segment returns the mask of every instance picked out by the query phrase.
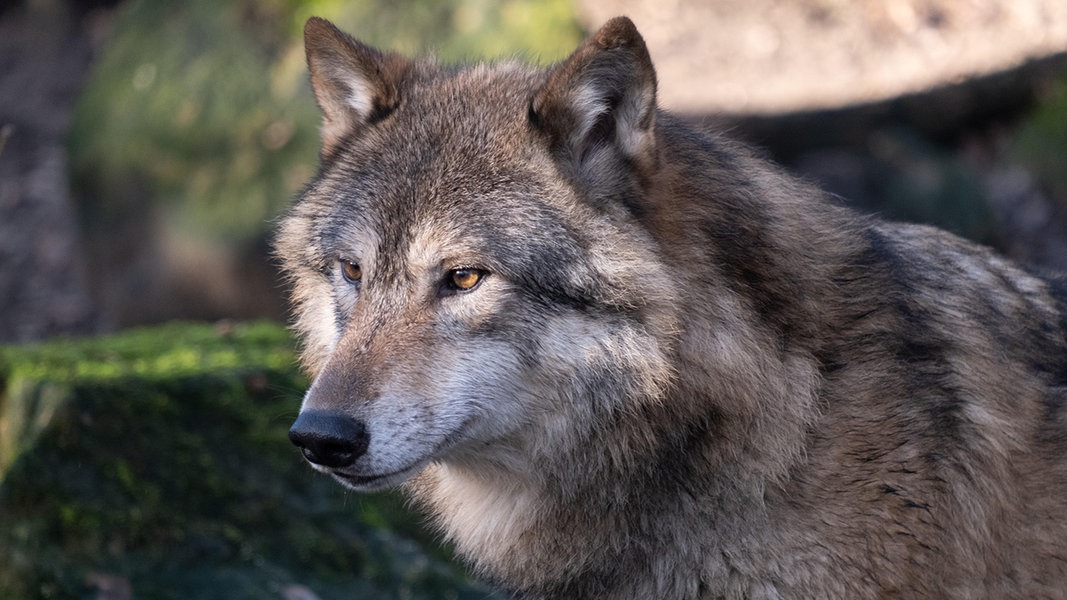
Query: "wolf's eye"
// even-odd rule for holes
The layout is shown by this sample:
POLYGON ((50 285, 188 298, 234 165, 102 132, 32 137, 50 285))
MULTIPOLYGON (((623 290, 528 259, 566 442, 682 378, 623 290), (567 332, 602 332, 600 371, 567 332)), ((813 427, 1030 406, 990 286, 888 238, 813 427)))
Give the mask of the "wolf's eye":
POLYGON ((357 284, 360 282, 362 275, 361 267, 356 263, 341 258, 339 261, 343 278, 350 284, 357 284))
POLYGON ((481 269, 469 268, 462 268, 449 271, 446 280, 446 284, 447 288, 453 291, 469 291, 475 288, 483 279, 487 273, 481 269))

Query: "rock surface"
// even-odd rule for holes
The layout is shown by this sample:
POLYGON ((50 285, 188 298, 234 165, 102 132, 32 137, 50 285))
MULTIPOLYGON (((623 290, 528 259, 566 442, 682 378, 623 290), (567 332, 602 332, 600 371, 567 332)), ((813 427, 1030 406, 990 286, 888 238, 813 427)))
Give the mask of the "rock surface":
POLYGON ((629 15, 644 35, 660 76, 663 106, 690 115, 715 113, 760 114, 831 108, 880 101, 969 78, 1011 69, 1030 61, 1067 52, 1067 3, 1060 0, 775 0, 670 0, 652 3, 642 0, 580 0, 580 15, 587 28, 593 29, 615 15, 629 15))

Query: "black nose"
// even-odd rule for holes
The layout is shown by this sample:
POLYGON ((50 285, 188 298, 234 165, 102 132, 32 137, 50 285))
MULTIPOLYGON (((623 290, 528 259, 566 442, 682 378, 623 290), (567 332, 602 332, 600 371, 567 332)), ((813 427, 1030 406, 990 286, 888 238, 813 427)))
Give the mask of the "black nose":
POLYGON ((366 452, 369 442, 369 436, 363 423, 341 414, 321 411, 302 411, 289 431, 289 439, 300 448, 305 458, 311 463, 329 468, 339 468, 351 465, 366 452))

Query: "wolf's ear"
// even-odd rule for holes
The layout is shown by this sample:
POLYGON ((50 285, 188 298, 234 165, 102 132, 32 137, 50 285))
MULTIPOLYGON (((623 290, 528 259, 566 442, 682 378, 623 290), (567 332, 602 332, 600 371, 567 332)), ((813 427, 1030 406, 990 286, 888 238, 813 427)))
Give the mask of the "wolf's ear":
POLYGON ((313 16, 306 24, 304 31, 305 46, 313 91, 323 116, 322 133, 322 157, 331 156, 344 138, 357 132, 360 128, 374 123, 384 118, 398 106, 400 99, 399 83, 411 66, 408 60, 394 53, 384 53, 361 43, 338 29, 329 21, 313 16))
POLYGON ((656 78, 650 55, 643 39, 630 19, 617 16, 605 24, 566 59, 551 70, 545 84, 534 96, 530 106, 530 122, 547 135, 553 150, 562 160, 570 162, 581 173, 597 163, 603 151, 615 151, 641 170, 653 169, 656 162, 654 132, 656 105, 656 78))

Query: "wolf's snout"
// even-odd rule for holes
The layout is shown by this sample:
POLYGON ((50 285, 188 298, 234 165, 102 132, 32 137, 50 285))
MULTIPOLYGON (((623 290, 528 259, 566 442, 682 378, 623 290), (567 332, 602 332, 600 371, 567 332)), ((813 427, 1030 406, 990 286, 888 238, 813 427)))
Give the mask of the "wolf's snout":
POLYGON ((328 468, 340 468, 350 466, 366 452, 369 442, 369 436, 363 423, 345 415, 335 413, 316 411, 304 411, 299 416, 289 431, 289 439, 300 448, 305 458, 313 464, 328 468))

